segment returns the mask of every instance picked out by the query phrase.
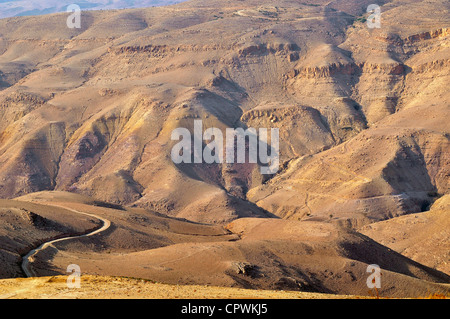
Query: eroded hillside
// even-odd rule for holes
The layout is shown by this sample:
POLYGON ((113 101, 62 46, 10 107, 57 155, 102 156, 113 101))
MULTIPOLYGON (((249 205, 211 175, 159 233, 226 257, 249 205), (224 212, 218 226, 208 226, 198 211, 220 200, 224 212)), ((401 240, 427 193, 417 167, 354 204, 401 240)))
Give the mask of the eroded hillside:
MULTIPOLYGON (((381 1, 381 28, 368 28, 366 10, 371 0, 304 1, 255 1, 191 0, 172 6, 141 9, 81 12, 81 29, 69 29, 66 24, 67 14, 0 19, 0 199, 0 221, 2 278, 24 276, 30 271, 39 276, 64 275, 68 264, 76 262, 86 275, 129 276, 169 283, 367 295, 367 265, 380 264, 383 276, 382 296, 415 297, 436 293, 448 295, 448 237, 450 136, 449 125, 449 3, 441 0, 421 1, 381 1), (214 127, 225 133, 227 128, 279 128, 280 169, 276 174, 262 175, 259 163, 175 164, 171 157, 173 129, 186 128, 191 132, 200 119, 204 130, 214 127), (67 238, 81 233, 86 237, 67 238)), ((38 282, 17 280, 21 286, 38 282)))
POLYGON ((80 193, 105 201, 154 209, 162 213, 205 222, 227 222, 239 217, 268 216, 272 214, 287 218, 336 218, 365 223, 407 213, 424 211, 438 196, 448 192, 448 168, 449 132, 445 120, 449 112, 448 78, 449 62, 448 3, 440 1, 387 1, 382 7, 382 28, 370 30, 363 21, 368 15, 365 10, 370 1, 317 1, 310 3, 243 1, 190 1, 174 6, 133 10, 82 12, 82 29, 68 29, 65 14, 0 20, 0 196, 10 198, 41 190, 62 190, 80 193), (232 127, 279 128, 282 169, 276 176, 262 176, 255 164, 223 165, 174 165, 170 157, 172 130, 179 127, 192 128, 194 119, 202 119, 204 127, 232 127))

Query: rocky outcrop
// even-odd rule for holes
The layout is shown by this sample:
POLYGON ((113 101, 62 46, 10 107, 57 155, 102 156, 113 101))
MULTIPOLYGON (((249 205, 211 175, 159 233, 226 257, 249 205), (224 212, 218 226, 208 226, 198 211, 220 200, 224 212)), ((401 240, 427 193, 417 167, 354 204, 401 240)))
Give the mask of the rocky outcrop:
POLYGON ((289 72, 286 76, 289 80, 296 77, 315 78, 320 78, 331 77, 338 74, 352 75, 356 75, 361 70, 362 66, 355 63, 349 63, 345 64, 339 63, 333 63, 327 66, 315 67, 307 67, 299 69, 294 69, 289 72))
POLYGON ((402 39, 403 44, 411 44, 422 41, 426 40, 435 39, 448 36, 450 35, 450 29, 448 28, 440 28, 440 29, 429 31, 424 32, 419 34, 415 34, 402 39))

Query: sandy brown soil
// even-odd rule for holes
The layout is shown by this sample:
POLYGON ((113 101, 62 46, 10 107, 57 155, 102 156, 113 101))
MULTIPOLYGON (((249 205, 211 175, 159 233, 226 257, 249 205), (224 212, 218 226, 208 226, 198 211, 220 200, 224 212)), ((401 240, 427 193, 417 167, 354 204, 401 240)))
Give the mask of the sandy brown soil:
POLYGON ((10 298, 19 299, 130 299, 329 299, 368 298, 366 297, 352 296, 299 292, 253 290, 247 289, 220 287, 213 287, 193 285, 186 286, 180 285, 169 285, 150 282, 146 280, 117 277, 81 276, 81 288, 67 288, 67 276, 59 276, 57 277, 45 277, 25 279, 8 279, 0 280, 0 299, 6 299, 10 298))

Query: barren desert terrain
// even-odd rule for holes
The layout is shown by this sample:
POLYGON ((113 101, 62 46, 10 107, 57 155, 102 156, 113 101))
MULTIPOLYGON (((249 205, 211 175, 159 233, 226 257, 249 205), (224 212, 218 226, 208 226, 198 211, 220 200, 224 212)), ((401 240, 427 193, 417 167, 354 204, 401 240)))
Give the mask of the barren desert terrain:
POLYGON ((67 27, 67 13, 0 19, 0 265, 0 296, 7 298, 128 298, 176 297, 227 298, 352 298, 375 295, 367 284, 369 264, 381 267, 381 287, 375 292, 382 297, 412 298, 450 295, 450 180, 450 96, 448 91, 450 63, 450 4, 443 0, 385 0, 380 2, 381 28, 371 28, 367 25, 369 0, 308 1, 192 0, 173 5, 135 9, 81 12, 81 29, 67 27), (175 163, 171 151, 177 142, 171 137, 175 129, 184 128, 193 133, 199 120, 203 129, 279 129, 279 171, 270 175, 261 173, 264 163, 175 163), (86 290, 71 291, 63 288, 68 266, 79 265, 86 290))

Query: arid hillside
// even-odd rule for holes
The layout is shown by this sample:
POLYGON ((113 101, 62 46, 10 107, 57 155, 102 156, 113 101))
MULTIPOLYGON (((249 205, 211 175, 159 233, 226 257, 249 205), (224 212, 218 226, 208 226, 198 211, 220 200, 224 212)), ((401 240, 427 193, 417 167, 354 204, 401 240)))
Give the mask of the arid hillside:
POLYGON ((448 4, 444 1, 387 2, 383 7, 382 29, 369 29, 364 22, 366 2, 348 1, 301 3, 280 0, 276 6, 259 1, 190 1, 174 6, 133 10, 82 12, 80 30, 66 27, 67 13, 0 20, 0 196, 10 198, 41 190, 64 190, 88 195, 104 201, 150 208, 166 214, 207 222, 227 222, 239 217, 276 215, 284 217, 329 216, 362 219, 361 214, 377 220, 410 212, 418 212, 439 194, 448 193, 448 126, 443 120, 449 112, 448 79, 448 4), (280 128, 280 154, 283 170, 268 184, 254 164, 193 165, 175 166, 170 157, 172 129, 180 127, 192 128, 194 119, 202 119, 204 127, 229 127, 280 128))
MULTIPOLYGON (((1 278, 22 277, 26 274, 36 277, 65 275, 69 265, 76 264, 87 281, 81 292, 87 293, 91 288, 91 276, 132 277, 165 284, 187 286, 193 285, 261 290, 282 290, 347 296, 424 297, 434 294, 448 296, 450 289, 446 283, 450 282, 449 275, 419 263, 349 228, 322 221, 302 221, 271 218, 240 218, 224 226, 201 224, 166 216, 139 208, 126 208, 96 201, 79 195, 61 192, 42 192, 28 195, 14 200, 0 202, 2 214, 20 221, 15 223, 15 229, 9 224, 2 223, 0 230, 3 238, 9 242, 0 255, 4 268, 1 278), (367 287, 367 267, 374 264, 379 265, 382 270, 382 289, 376 291, 367 287), (27 235, 36 239, 26 247, 27 235), (16 210, 22 213, 18 217, 7 212, 16 210), (34 216, 34 222, 29 222, 26 216, 34 216), (84 234, 88 236, 73 237, 84 234)), ((46 281, 17 280, 17 290, 8 288, 8 281, 0 282, 0 295, 30 293, 34 286, 46 285, 46 281)), ((118 289, 121 285, 110 279, 100 281, 101 287, 118 289)), ((110 294, 106 293, 98 297, 110 298, 110 294)))
POLYGON ((443 0, 380 0, 381 28, 368 27, 370 0, 301 1, 231 0, 192 0, 169 6, 138 9, 81 12, 81 29, 70 29, 66 23, 68 13, 0 19, 0 258, 7 266, 0 269, 1 278, 22 277, 29 271, 40 276, 62 275, 73 258, 89 275, 138 277, 170 284, 190 284, 262 289, 280 289, 367 296, 367 264, 380 264, 386 281, 384 296, 415 297, 437 292, 448 295, 450 252, 448 224, 450 161, 450 92, 450 3, 443 0), (196 121, 201 121, 203 131, 214 127, 225 133, 227 128, 279 129, 279 171, 269 175, 260 172, 265 163, 173 163, 174 129, 187 128, 193 135, 196 121), (57 241, 60 236, 83 236, 68 241, 57 241), (40 249, 38 245, 57 240, 40 249))

